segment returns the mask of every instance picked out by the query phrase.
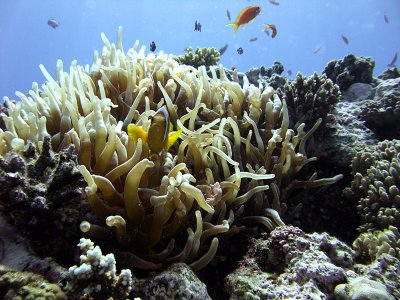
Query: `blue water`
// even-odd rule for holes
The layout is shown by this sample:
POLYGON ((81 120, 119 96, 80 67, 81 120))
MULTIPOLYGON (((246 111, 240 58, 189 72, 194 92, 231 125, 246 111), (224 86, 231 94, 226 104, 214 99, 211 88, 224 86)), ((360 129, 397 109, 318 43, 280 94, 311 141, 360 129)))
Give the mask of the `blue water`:
POLYGON ((2 0, 0 6, 0 101, 4 95, 13 98, 16 90, 26 93, 31 87, 32 80, 41 84, 45 81, 38 66, 42 63, 52 75, 54 73, 57 59, 62 59, 66 71, 72 59, 83 65, 92 63, 93 51, 102 48, 100 33, 104 32, 112 43, 116 40, 116 33, 119 25, 123 25, 123 44, 126 51, 138 39, 141 44, 147 45, 154 40, 157 46, 156 52, 161 49, 168 53, 181 54, 186 46, 214 47, 219 48, 228 43, 229 47, 226 53, 222 56, 221 61, 227 69, 235 66, 240 71, 245 71, 252 67, 269 66, 276 60, 283 62, 285 69, 309 75, 314 71, 321 72, 329 60, 341 58, 348 53, 373 57, 376 62, 375 75, 381 73, 397 51, 400 56, 400 0, 279 0, 280 6, 274 6, 266 0, 197 0, 177 0, 161 1, 140 0, 110 1, 78 0, 64 1, 55 0, 25 1, 19 0, 10 1, 2 0), (233 28, 224 26, 228 21, 226 10, 230 11, 233 21, 241 10, 248 5, 261 5, 262 11, 254 22, 239 30, 235 38, 233 34, 233 28), (273 39, 263 32, 263 23, 272 23, 276 25, 279 34, 273 39), (60 21, 60 28, 54 29, 46 24, 49 18, 54 18, 60 21), (202 24, 202 32, 194 31, 194 24, 196 20, 202 24), (341 37, 343 33, 349 40, 349 45, 345 44, 341 37), (241 46, 244 51, 241 56, 236 51, 241 46), (389 23, 384 22, 384 13, 388 17, 389 23), (320 46, 321 50, 317 54, 312 53, 320 46), (259 38, 254 42, 248 42, 253 37, 259 38))

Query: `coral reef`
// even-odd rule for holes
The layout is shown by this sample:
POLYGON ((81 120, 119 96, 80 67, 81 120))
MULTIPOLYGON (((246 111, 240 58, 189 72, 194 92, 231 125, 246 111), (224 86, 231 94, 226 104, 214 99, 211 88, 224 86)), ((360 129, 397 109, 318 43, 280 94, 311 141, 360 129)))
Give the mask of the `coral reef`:
POLYGON ((390 225, 400 229, 400 182, 399 178, 400 170, 400 141, 397 140, 379 142, 376 146, 367 147, 355 156, 351 166, 354 177, 350 187, 348 187, 343 191, 346 197, 357 203, 357 211, 361 217, 362 223, 358 228, 359 232, 364 232, 370 229, 386 229, 390 225))
POLYGON ((0 264, 0 298, 6 300, 16 299, 37 300, 45 300, 49 299, 60 300, 65 300, 68 298, 58 285, 47 281, 41 276, 33 273, 17 271, 0 264))
POLYGON ((48 136, 43 142, 41 149, 29 142, 25 150, 18 154, 12 151, 0 157, 0 191, 1 203, 4 207, 4 212, 8 217, 11 223, 15 225, 21 233, 29 238, 34 249, 40 255, 52 255, 61 259, 69 255, 68 250, 74 247, 80 234, 77 226, 83 219, 85 209, 81 208, 84 198, 82 191, 84 181, 77 167, 76 157, 73 153, 73 146, 58 153, 53 153, 48 136))
MULTIPOLYGON (((0 103, 0 114, 7 115, 8 115, 7 112, 7 107, 4 103, 0 103)), ((0 128, 1 130, 5 130, 6 128, 5 122, 4 122, 3 118, 0 118, 0 128)), ((15 104, 15 100, 11 100, 11 102, 15 104)))
POLYGON ((270 86, 277 90, 277 89, 282 88, 287 83, 287 79, 281 75, 283 74, 284 68, 281 62, 275 61, 271 67, 266 67, 262 66, 258 68, 252 68, 245 73, 250 83, 256 86, 260 84, 265 84, 270 86))
POLYGON ((143 290, 144 299, 182 299, 203 300, 207 300, 211 299, 207 292, 205 284, 201 282, 187 265, 182 263, 178 263, 171 266, 145 283, 143 290))
POLYGON ((400 78, 390 79, 381 82, 375 89, 375 95, 373 99, 363 106, 359 117, 364 121, 366 126, 373 131, 379 140, 388 139, 400 139, 400 126, 398 121, 400 117, 400 78))
POLYGON ((239 263, 239 267, 227 277, 226 283, 232 299, 275 299, 279 298, 286 299, 298 298, 305 299, 309 298, 322 299, 332 297, 334 288, 338 284, 347 282, 344 267, 352 266, 352 251, 347 245, 325 234, 306 234, 298 228, 291 226, 277 227, 269 236, 254 241, 244 260, 239 263))
POLYGON ((92 241, 88 239, 82 238, 78 245, 81 250, 80 262, 79 266, 73 266, 69 268, 69 278, 65 289, 69 296, 80 296, 84 299, 127 299, 135 290, 135 283, 130 270, 126 269, 120 271, 119 275, 117 275, 116 262, 113 254, 103 255, 100 247, 94 245, 92 241))
POLYGON ((318 76, 316 72, 308 78, 299 73, 298 72, 295 79, 289 83, 285 84, 283 90, 279 92, 279 96, 287 102, 290 119, 293 124, 305 123, 306 124, 306 129, 309 129, 307 125, 313 124, 321 118, 322 121, 318 131, 322 131, 326 130, 326 124, 329 120, 335 106, 339 102, 341 94, 338 86, 331 81, 325 74, 318 76))
POLYGON ((220 55, 219 50, 213 47, 207 48, 197 48, 193 53, 192 47, 187 47, 185 50, 185 54, 177 56, 173 58, 179 63, 192 66, 196 68, 203 66, 209 67, 210 66, 217 65, 220 59, 220 55))
POLYGON ((381 283, 375 281, 360 277, 352 280, 348 283, 344 284, 339 284, 335 289, 334 293, 337 300, 358 300, 362 299, 379 300, 394 300, 395 298, 389 294, 385 286, 381 283))
POLYGON ((330 61, 323 71, 329 79, 330 79, 339 86, 341 91, 347 90, 353 83, 373 83, 373 70, 375 63, 372 58, 363 56, 357 57, 352 54, 349 54, 342 59, 330 61))
POLYGON ((377 144, 376 136, 365 124, 359 117, 363 106, 367 104, 374 91, 371 85, 360 83, 354 83, 347 91, 343 92, 339 102, 336 105, 332 113, 336 122, 331 122, 327 124, 326 133, 324 137, 323 143, 315 144, 318 153, 325 156, 330 161, 339 169, 346 170, 350 164, 354 156, 366 146, 377 144))
POLYGON ((383 252, 380 256, 369 265, 358 264, 354 265, 354 270, 347 270, 347 276, 350 282, 350 278, 355 278, 359 277, 368 279, 383 284, 386 288, 387 293, 392 296, 396 299, 400 299, 400 260, 392 255, 383 252))
MULTIPOLYGON (((237 73, 233 72, 233 82, 227 78, 223 68, 219 66, 219 80, 213 67, 209 78, 204 66, 197 68, 180 64, 169 55, 162 53, 144 55, 144 46, 137 51, 137 44, 125 53, 122 47, 120 29, 116 45, 110 43, 103 33, 104 48, 100 56, 96 51, 93 65, 90 71, 73 62, 69 73, 64 72, 62 62, 57 62, 56 80, 41 66, 42 71, 47 80, 40 91, 35 83, 29 95, 18 94, 22 101, 13 105, 6 99, 10 116, 2 115, 8 130, 0 132, 1 151, 3 155, 11 151, 23 152, 30 141, 41 148, 46 137, 51 137, 52 150, 60 151, 74 144, 81 172, 88 185, 85 189, 87 200, 97 219, 82 222, 80 228, 87 235, 112 245, 113 252, 123 265, 149 270, 157 269, 175 262, 188 262, 193 270, 199 270, 208 264, 215 255, 220 241, 260 224, 271 230, 284 224, 279 217, 292 213, 301 203, 301 198, 290 196, 298 191, 336 183, 342 176, 318 179, 316 173, 298 175, 302 168, 315 158, 306 157, 306 144, 322 120, 320 119, 306 132, 304 123, 291 125, 287 105, 270 86, 255 87, 243 76, 243 86, 239 86, 237 73), (147 132, 152 124, 152 118, 161 106, 165 108, 172 127, 182 131, 176 144, 167 151, 153 153, 147 139, 135 139, 126 132, 130 123, 147 132)), ((164 133, 148 139, 163 139, 164 133)))
POLYGON ((353 249, 355 250, 355 254, 358 261, 370 262, 375 260, 384 253, 389 254, 400 260, 400 236, 398 228, 389 225, 388 229, 382 230, 377 230, 373 232, 365 232, 359 235, 353 243, 353 249))
POLYGON ((390 69, 386 69, 385 71, 378 75, 378 79, 382 79, 383 80, 399 78, 400 76, 400 69, 398 68, 388 68, 390 69))
POLYGON ((354 295, 361 295, 366 284, 368 285, 371 295, 382 295, 383 299, 397 299, 400 294, 400 284, 398 280, 399 272, 399 260, 385 252, 369 265, 355 264, 355 253, 349 246, 325 233, 320 233, 307 234, 298 228, 291 226, 283 226, 275 229, 270 233, 266 233, 263 237, 254 241, 247 254, 235 271, 227 276, 226 283, 231 299, 332 299, 336 297, 340 299, 360 299, 354 295))
POLYGON ((8 267, 0 265, 0 298, 52 299, 123 299, 141 296, 145 299, 209 299, 230 270, 238 268, 225 279, 231 299, 267 299, 303 297, 350 299, 365 297, 384 299, 400 298, 400 247, 399 243, 400 207, 400 141, 390 140, 374 145, 378 139, 398 138, 399 96, 398 69, 389 70, 376 79, 372 77, 374 62, 369 58, 348 55, 341 60, 330 62, 321 76, 314 74, 308 78, 299 73, 293 82, 282 76, 283 66, 278 61, 270 68, 251 69, 244 74, 218 67, 219 54, 216 49, 188 49, 185 55, 177 57, 160 52, 147 54, 137 43, 125 53, 122 45, 120 28, 115 45, 102 34, 104 45, 101 53, 95 52, 93 65, 89 68, 72 63, 68 70, 58 60, 55 79, 40 65, 47 82, 40 86, 35 82, 28 94, 18 93, 19 101, 6 99, 0 110, 0 262, 8 267), (351 209, 356 207, 362 223, 358 229, 361 234, 353 243, 353 249, 325 233, 306 234, 303 230, 326 229, 321 220, 352 231, 358 221, 351 209), (350 202, 327 187, 344 177, 336 174, 347 169, 353 155, 351 185, 343 193, 350 202), (209 290, 196 276, 195 271, 216 281, 209 290), (250 238, 261 232, 261 238, 253 240, 245 258, 236 266, 250 238), (82 252, 79 264, 74 250, 82 234, 93 240, 82 238, 78 245, 82 252), (52 257, 41 258, 32 253, 31 245, 39 255, 52 257), (117 272, 116 260, 125 269, 117 272), (57 264, 71 265, 77 263, 68 270, 57 264), (317 171, 328 178, 317 179, 317 171), (345 220, 339 220, 334 213, 340 213, 345 220), (283 221, 303 227, 286 226, 283 221), (178 138, 169 143, 171 133, 178 138), (19 236, 16 227, 29 241, 19 236), (319 157, 319 164, 309 164, 319 157), (132 128, 142 133, 135 136, 132 128), (210 271, 220 274, 209 277, 210 271), (22 272, 28 270, 41 275, 22 272), (64 285, 64 293, 57 285, 64 285))

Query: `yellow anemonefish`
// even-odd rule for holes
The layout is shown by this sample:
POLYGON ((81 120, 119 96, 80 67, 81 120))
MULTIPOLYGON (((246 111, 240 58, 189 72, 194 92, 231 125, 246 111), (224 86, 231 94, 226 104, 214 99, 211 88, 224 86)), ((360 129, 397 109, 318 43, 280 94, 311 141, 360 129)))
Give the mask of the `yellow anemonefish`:
POLYGON ((236 36, 237 31, 240 26, 244 26, 245 25, 254 19, 261 11, 261 7, 259 6, 250 6, 245 8, 244 8, 239 14, 236 19, 233 23, 226 24, 226 26, 233 26, 234 28, 234 35, 236 36))
POLYGON ((276 26, 273 24, 264 24, 264 26, 266 26, 264 31, 268 30, 266 29, 271 29, 272 33, 271 37, 274 38, 276 36, 277 32, 276 26))
POLYGON ((173 127, 169 120, 169 115, 167 109, 163 106, 154 115, 149 128, 148 132, 145 131, 140 127, 134 124, 129 124, 127 129, 128 131, 128 136, 134 139, 135 141, 141 138, 143 142, 147 144, 149 148, 152 153, 160 153, 162 150, 167 151, 176 141, 180 135, 183 129, 176 131, 172 131, 173 127))

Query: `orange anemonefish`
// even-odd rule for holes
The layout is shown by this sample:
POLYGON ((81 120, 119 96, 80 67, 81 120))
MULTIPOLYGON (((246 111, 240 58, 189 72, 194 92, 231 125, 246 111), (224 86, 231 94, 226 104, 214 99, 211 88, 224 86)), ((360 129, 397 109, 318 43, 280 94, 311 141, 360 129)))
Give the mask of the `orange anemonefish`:
POLYGON ((271 37, 274 38, 276 36, 277 32, 276 26, 273 24, 264 24, 264 26, 266 26, 264 30, 264 31, 268 31, 266 30, 271 29, 272 33, 271 37))
POLYGON ((172 131, 173 127, 169 120, 169 115, 167 109, 163 106, 156 112, 152 119, 148 133, 140 127, 134 124, 129 124, 127 129, 129 137, 136 141, 141 138, 143 142, 147 144, 149 148, 152 153, 160 153, 162 150, 167 151, 176 141, 179 137, 183 129, 176 131, 172 131))
POLYGON ((261 7, 259 6, 251 6, 244 8, 239 14, 236 19, 233 23, 226 24, 226 26, 233 26, 234 28, 234 35, 236 36, 237 31, 240 26, 243 26, 252 21, 261 11, 261 7))

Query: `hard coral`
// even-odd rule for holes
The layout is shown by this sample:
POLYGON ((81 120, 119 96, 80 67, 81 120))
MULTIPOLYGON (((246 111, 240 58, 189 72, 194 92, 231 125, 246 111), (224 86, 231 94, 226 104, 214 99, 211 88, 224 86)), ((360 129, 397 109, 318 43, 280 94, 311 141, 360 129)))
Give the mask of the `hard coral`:
POLYGON ((321 118, 322 122, 321 128, 325 129, 330 116, 336 104, 339 102, 341 94, 338 86, 331 81, 325 74, 318 76, 316 72, 308 78, 299 73, 298 72, 295 79, 289 83, 285 84, 283 90, 279 92, 280 97, 285 100, 288 106, 289 114, 291 121, 295 124, 304 123, 310 126, 316 122, 321 118))
POLYGON ((249 70, 245 73, 250 83, 258 86, 260 83, 269 85, 270 86, 277 90, 279 88, 283 88, 287 81, 285 77, 281 76, 284 70, 282 63, 275 61, 272 66, 267 68, 263 66, 257 68, 253 68, 249 70))
POLYGON ((84 212, 82 208, 84 197, 82 190, 84 183, 77 167, 76 156, 73 152, 73 146, 58 153, 54 153, 50 147, 50 140, 47 136, 43 142, 41 149, 29 142, 25 151, 19 153, 9 152, 4 157, 0 156, 0 192, 1 204, 4 208, 5 213, 13 224, 26 236, 30 238, 32 246, 39 255, 53 255, 61 259, 69 255, 68 250, 72 248, 78 239, 79 235, 76 224, 82 221, 84 212))
POLYGON ((358 229, 360 233, 372 229, 385 229, 390 225, 400 228, 400 165, 400 141, 398 140, 380 142, 376 146, 368 147, 354 157, 352 164, 352 173, 354 177, 350 187, 346 188, 344 191, 345 196, 357 203, 357 209, 362 219, 362 223, 358 229))
POLYGON ((65 300, 68 298, 58 285, 54 283, 50 283, 41 276, 33 273, 16 271, 9 268, 3 265, 0 265, 0 298, 6 300, 16 299, 37 300, 45 300, 49 299, 60 300, 65 300))
MULTIPOLYGON (((144 47, 137 51, 137 44, 125 53, 122 46, 120 29, 116 46, 102 34, 104 45, 101 56, 96 51, 94 63, 90 71, 73 63, 69 73, 63 71, 62 62, 57 63, 56 79, 52 78, 45 69, 41 67, 47 81, 42 91, 34 84, 29 98, 20 92, 21 102, 9 107, 10 117, 5 116, 7 131, 0 131, 1 152, 22 151, 29 140, 41 147, 45 137, 50 136, 53 149, 59 151, 73 144, 78 154, 80 170, 88 185, 85 190, 88 202, 98 218, 95 222, 83 222, 80 229, 88 235, 107 240, 115 239, 120 243, 114 252, 122 263, 145 269, 155 269, 176 262, 187 261, 194 271, 208 265, 216 253, 220 239, 226 239, 257 223, 263 224, 270 230, 283 224, 279 215, 284 215, 287 207, 285 203, 294 191, 335 183, 341 176, 319 179, 314 174, 305 180, 295 177, 305 165, 315 159, 306 157, 306 143, 319 125, 319 120, 306 132, 302 123, 291 127, 286 101, 280 99, 273 88, 261 85, 257 87, 250 84, 247 77, 243 76, 243 87, 238 82, 237 72, 233 74, 233 81, 228 79, 221 65, 218 79, 214 68, 210 68, 211 77, 207 75, 204 65, 197 69, 191 66, 180 64, 169 55, 162 53, 145 55, 144 47), (147 131, 157 110, 162 106, 166 107, 171 122, 175 128, 182 130, 179 141, 166 152, 152 154, 146 141, 129 137, 126 129, 131 122, 147 131), (271 193, 265 193, 271 181, 271 193)), ((294 201, 290 205, 299 205, 294 201)))
POLYGON ((70 277, 65 289, 70 296, 81 296, 81 299, 129 299, 130 294, 134 291, 134 282, 130 269, 125 269, 120 271, 119 275, 117 274, 115 258, 113 254, 103 255, 101 249, 88 239, 82 238, 78 245, 82 252, 80 259, 80 265, 69 268, 70 277))
POLYGON ((220 59, 220 54, 218 50, 214 47, 206 48, 197 48, 193 53, 192 47, 187 47, 185 50, 186 54, 174 57, 179 63, 189 65, 197 68, 201 66, 206 66, 206 67, 210 66, 217 65, 220 59))
POLYGON ((327 76, 330 79, 339 86, 341 91, 348 89, 352 84, 357 82, 364 83, 371 83, 373 80, 373 69, 376 63, 371 58, 362 56, 356 57, 351 54, 346 56, 342 59, 330 61, 323 71, 327 76))
POLYGON ((400 236, 398 228, 389 225, 388 229, 382 230, 377 230, 373 232, 365 232, 358 236, 356 240, 353 243, 353 248, 355 249, 357 258, 361 261, 373 261, 377 258, 384 253, 390 254, 400 260, 400 236))

